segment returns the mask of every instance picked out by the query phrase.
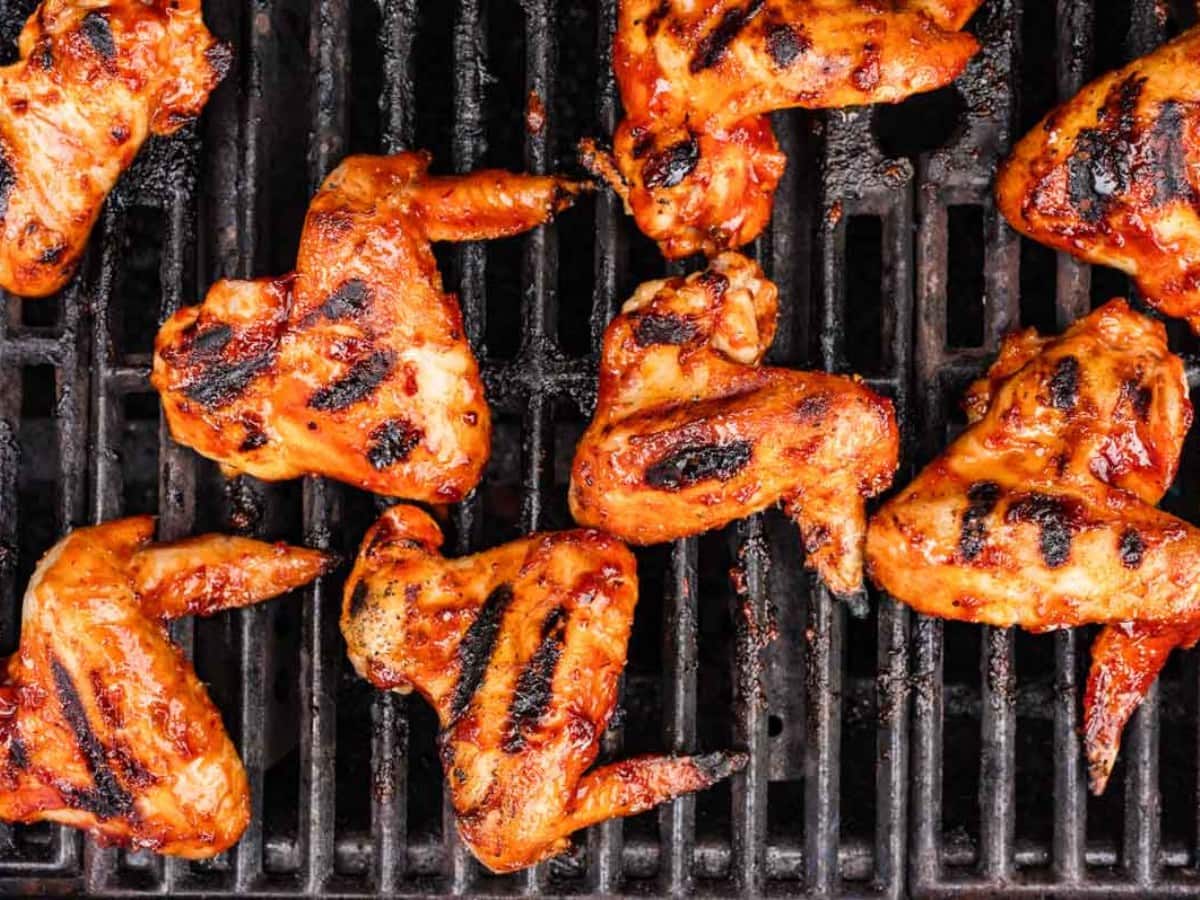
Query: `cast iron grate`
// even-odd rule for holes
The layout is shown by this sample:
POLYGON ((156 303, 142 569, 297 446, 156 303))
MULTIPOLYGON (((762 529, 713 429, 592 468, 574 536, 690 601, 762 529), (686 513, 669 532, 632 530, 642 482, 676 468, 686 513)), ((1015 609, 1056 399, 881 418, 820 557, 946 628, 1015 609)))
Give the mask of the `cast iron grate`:
MULTIPOLYGON (((1196 660, 1179 659, 1130 729, 1118 774, 1102 801, 1086 798, 1076 730, 1086 634, 1034 637, 924 622, 878 596, 867 619, 852 619, 801 570, 795 529, 770 513, 715 534, 640 553, 641 597, 620 715, 604 741, 604 754, 741 745, 752 762, 730 785, 588 833, 575 855, 505 879, 484 874, 456 839, 441 791, 432 715, 419 701, 374 693, 348 669, 337 628, 340 576, 266 606, 176 626, 244 754, 257 816, 239 847, 213 862, 191 863, 94 847, 70 829, 0 826, 0 892, 333 895, 576 893, 891 896, 956 892, 1183 894, 1200 889, 1196 660)), ((608 61, 616 1, 492 0, 207 0, 207 21, 237 48, 237 66, 195 130, 150 147, 112 195, 81 276, 56 301, 8 301, 0 319, 0 653, 15 647, 22 588, 37 557, 68 526, 135 512, 156 512, 164 538, 216 527, 352 551, 383 501, 333 483, 224 483, 212 465, 168 441, 146 378, 155 325, 219 277, 279 273, 289 268, 310 190, 345 153, 430 147, 442 171, 493 164, 537 170, 574 168, 573 140, 610 131, 619 113, 608 61), (528 134, 522 113, 532 90, 549 111, 544 132, 528 134)), ((889 109, 780 114, 776 129, 791 158, 768 233, 751 248, 781 287, 783 302, 774 362, 860 372, 895 399, 908 440, 906 471, 930 457, 954 427, 955 398, 1013 325, 1059 325, 1128 285, 1019 240, 1001 224, 989 197, 990 176, 1013 135, 1094 73, 1147 50, 1186 22, 1159 1, 989 0, 971 26, 986 46, 957 87, 889 109)), ((491 545, 530 529, 569 526, 564 493, 573 446, 593 406, 596 350, 606 321, 635 284, 666 269, 610 196, 602 194, 528 237, 441 253, 484 368, 497 423, 493 460, 481 489, 449 515, 453 552, 491 545)), ((0 1, 0 38, 8 49, 32 3, 0 1)), ((1186 516, 1200 489, 1188 464, 1169 504, 1186 516)), ((1177 331, 1175 347, 1193 352, 1196 345, 1177 331)))

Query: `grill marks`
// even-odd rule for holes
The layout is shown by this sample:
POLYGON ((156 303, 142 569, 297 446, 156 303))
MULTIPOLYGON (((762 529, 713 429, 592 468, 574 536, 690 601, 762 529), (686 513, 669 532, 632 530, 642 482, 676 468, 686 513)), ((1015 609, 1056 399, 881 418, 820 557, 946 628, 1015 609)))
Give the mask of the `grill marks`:
POLYGON ((53 679, 63 715, 74 736, 93 781, 92 789, 82 789, 71 786, 59 787, 66 801, 103 819, 127 816, 134 812, 133 800, 118 781, 108 764, 105 749, 91 728, 80 697, 68 671, 57 659, 51 659, 53 679))
POLYGON ((383 470, 394 464, 407 460, 423 438, 423 431, 406 419, 399 418, 388 421, 374 429, 369 436, 369 445, 366 458, 375 470, 383 470))
POLYGON ((241 395, 258 375, 273 365, 276 351, 272 350, 234 362, 217 359, 204 368, 183 387, 183 394, 207 408, 214 409, 226 405, 241 395))
POLYGON ((1050 382, 1050 403, 1053 408, 1067 412, 1074 410, 1078 400, 1080 363, 1074 356, 1065 356, 1058 361, 1050 382))
POLYGON ((510 584, 501 584, 490 593, 464 636, 457 653, 460 670, 451 705, 452 717, 459 717, 466 709, 481 683, 494 650, 503 616, 513 600, 513 590, 510 584))
POLYGON ((387 351, 377 351, 355 363, 344 376, 317 390, 309 399, 308 406, 317 410, 330 412, 345 409, 369 397, 388 376, 391 372, 394 364, 394 354, 387 351))
POLYGON ((320 314, 331 321, 336 321, 353 318, 362 313, 371 304, 372 294, 368 284, 360 279, 349 279, 337 288, 319 309, 320 314))
POLYGON ((674 451, 646 469, 644 480, 651 487, 671 491, 681 490, 702 481, 713 479, 727 481, 748 465, 752 457, 753 447, 749 441, 733 441, 724 443, 699 444, 687 445, 674 451))
POLYGON ((696 337, 698 330, 694 323, 678 315, 649 313, 640 317, 634 328, 634 340, 641 349, 653 345, 682 345, 696 337))
POLYGON ((1065 564, 1069 559, 1073 535, 1077 528, 1077 512, 1070 503, 1059 498, 1039 493, 1032 493, 1011 504, 1006 514, 1006 523, 1023 522, 1036 524, 1039 529, 1039 549, 1043 560, 1049 568, 1057 568, 1065 564))
POLYGON ((801 55, 809 50, 812 46, 811 41, 800 27, 782 23, 771 26, 766 33, 766 48, 773 61, 781 68, 788 68, 801 55))
POLYGON ((1086 222, 1094 225, 1106 216, 1113 204, 1140 185, 1148 186, 1149 194, 1143 200, 1153 208, 1176 201, 1196 203, 1197 197, 1189 181, 1184 141, 1187 116, 1192 113, 1186 104, 1171 99, 1159 104, 1155 120, 1148 125, 1139 125, 1136 114, 1146 80, 1144 76, 1130 75, 1111 90, 1100 113, 1097 127, 1081 130, 1067 162, 1067 199, 1086 222))
POLYGON ((720 63, 731 43, 762 9, 765 0, 752 0, 743 7, 729 9, 725 11, 717 25, 708 32, 698 45, 689 63, 689 71, 693 74, 697 74, 720 63))
POLYGON ((964 561, 970 562, 976 559, 983 551, 986 541, 986 518, 992 514, 998 502, 1000 491, 999 485, 993 482, 975 482, 967 491, 968 505, 962 516, 958 551, 964 561))
POLYGON ((88 13, 81 21, 79 30, 103 61, 108 62, 115 60, 116 54, 115 40, 106 16, 98 12, 94 11, 88 13))
POLYGON ((509 711, 509 720, 502 743, 502 749, 508 753, 520 753, 525 747, 528 734, 534 730, 548 708, 552 697, 553 677, 564 645, 568 614, 564 607, 558 606, 548 615, 542 626, 542 641, 518 677, 509 711))

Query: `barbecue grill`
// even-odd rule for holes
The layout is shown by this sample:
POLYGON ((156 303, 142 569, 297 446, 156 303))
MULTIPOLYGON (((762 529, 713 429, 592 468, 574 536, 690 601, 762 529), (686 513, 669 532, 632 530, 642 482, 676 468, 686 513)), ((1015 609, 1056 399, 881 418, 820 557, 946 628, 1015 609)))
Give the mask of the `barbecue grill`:
MULTIPOLYGON (((342 571, 275 603, 172 626, 222 710, 249 772, 256 817, 237 848, 209 862, 189 862, 97 847, 71 828, 0 826, 0 893, 340 895, 578 893, 878 896, 971 894, 1194 895, 1200 888, 1199 675, 1194 655, 1178 654, 1131 724, 1107 795, 1088 797, 1077 731, 1089 630, 1038 636, 923 619, 875 594, 866 618, 854 618, 802 569, 796 528, 772 512, 700 538, 638 552, 642 589, 619 713, 604 740, 603 754, 744 747, 751 762, 727 783, 638 817, 591 828, 572 855, 512 876, 488 876, 459 843, 441 787, 433 713, 418 699, 377 693, 351 672, 337 627, 342 571)), ((37 558, 66 528, 126 514, 156 511, 162 538, 215 529, 286 539, 350 554, 385 501, 332 482, 223 482, 214 465, 169 441, 146 377, 156 324, 181 305, 197 302, 214 278, 285 273, 291 266, 309 194, 344 154, 428 147, 442 172, 480 166, 576 171, 574 140, 612 131, 620 112, 608 62, 617 0, 252 0, 206 0, 206 21, 236 48, 236 65, 196 126, 147 147, 110 197, 81 273, 57 300, 8 300, 0 322, 0 655, 16 648, 21 593, 37 558), (545 105, 545 128, 531 128, 523 115, 531 92, 545 105)), ((778 114, 775 129, 790 158, 769 231, 751 248, 781 288, 781 324, 771 362, 859 373, 895 400, 907 444, 899 484, 937 452, 962 421, 956 401, 1008 330, 1025 323, 1053 330, 1130 286, 1123 277, 1081 265, 1015 236, 993 208, 990 179, 1012 139, 1095 74, 1144 53, 1192 21, 1162 0, 989 0, 970 26, 985 47, 954 87, 892 107, 778 114)), ((637 283, 669 269, 610 194, 603 192, 522 239, 438 250, 448 284, 457 291, 496 414, 493 457, 481 488, 449 513, 450 550, 466 553, 538 528, 569 527, 565 492, 574 445, 593 409, 598 345, 608 319, 637 283)), ((1167 506, 1194 521, 1200 483, 1194 441, 1167 506)), ((0 44, 11 57, 31 0, 2 0, 0 44)), ((1188 355, 1191 384, 1200 380, 1195 341, 1173 324, 1172 347, 1188 355)))

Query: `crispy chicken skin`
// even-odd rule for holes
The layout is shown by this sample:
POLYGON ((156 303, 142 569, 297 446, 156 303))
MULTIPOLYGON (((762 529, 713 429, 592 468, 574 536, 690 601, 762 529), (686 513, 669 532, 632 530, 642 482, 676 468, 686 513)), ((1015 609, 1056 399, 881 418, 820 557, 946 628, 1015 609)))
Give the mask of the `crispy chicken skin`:
POLYGON ((0 287, 26 297, 41 297, 60 289, 74 273, 106 196, 150 134, 169 135, 200 114, 209 94, 229 69, 231 54, 203 25, 200 0, 112 0, 108 2, 45 0, 28 20, 19 37, 19 61, 0 70, 0 287))
POLYGON ((635 544, 657 543, 707 531, 780 502, 800 527, 809 562, 834 592, 849 595, 862 587, 862 548, 866 527, 865 500, 888 488, 898 463, 899 437, 892 404, 852 378, 759 365, 774 336, 777 291, 756 263, 731 251, 715 258, 704 272, 641 284, 609 326, 604 337, 596 415, 576 448, 569 493, 570 510, 579 524, 598 527, 635 544))
POLYGON ((689 0, 622 0, 613 52, 614 68, 626 116, 614 135, 612 155, 600 152, 590 140, 582 145, 584 162, 621 194, 638 225, 671 258, 736 248, 754 239, 770 218, 774 192, 786 160, 775 140, 767 113, 788 107, 825 108, 899 100, 946 85, 960 73, 978 45, 972 36, 958 32, 982 0, 721 0, 699 4, 689 0))
POLYGON ((302 585, 331 568, 332 559, 317 551, 211 534, 164 546, 152 544, 153 518, 140 516, 73 531, 52 548, 38 565, 25 593, 19 651, 0 665, 0 820, 26 822, 47 820, 86 829, 99 841, 191 858, 211 857, 237 842, 248 821, 251 807, 245 772, 215 708, 187 660, 167 636, 166 620, 248 605, 302 585))
POLYGON ((1200 531, 1154 507, 1173 480, 1192 413, 1181 361, 1168 350, 1164 326, 1131 311, 1123 300, 1115 300, 1072 325, 1059 339, 1042 338, 1030 330, 1008 338, 987 377, 973 385, 965 401, 971 424, 955 443, 872 518, 867 541, 868 570, 874 582, 923 614, 1000 626, 1018 625, 1038 631, 1090 623, 1111 623, 1096 640, 1085 702, 1085 739, 1093 791, 1102 792, 1116 755, 1121 730, 1174 647, 1194 644, 1200 619, 1200 531))
POLYGON ((1115 267, 1133 276, 1146 300, 1166 314, 1186 319, 1194 331, 1200 332, 1200 27, 1195 27, 1149 55, 1092 82, 1068 102, 1049 113, 1016 147, 997 175, 996 194, 999 207, 1013 227, 1033 239, 1091 262, 1115 267))
POLYGON ((490 417, 476 360, 469 346, 455 296, 444 293, 430 241, 487 239, 517 234, 545 222, 570 203, 581 186, 561 179, 487 171, 448 177, 427 175, 429 156, 423 153, 349 157, 326 180, 310 205, 300 244, 296 271, 282 278, 217 282, 201 306, 183 309, 166 322, 157 337, 152 376, 174 439, 219 462, 228 474, 247 473, 266 480, 284 480, 308 474, 326 475, 374 492, 435 503, 459 501, 477 484, 490 452, 490 417))
POLYGON ((717 753, 697 757, 645 756, 591 768, 616 702, 638 590, 634 556, 617 539, 589 530, 537 534, 470 557, 447 561, 438 553, 443 537, 431 518, 413 506, 401 505, 390 508, 367 533, 346 587, 341 623, 350 658, 359 674, 378 687, 405 693, 415 688, 436 710, 441 724, 440 751, 461 836, 481 862, 496 873, 521 869, 567 850, 572 832, 611 818, 636 814, 678 795, 708 787, 745 763, 743 754, 717 753))

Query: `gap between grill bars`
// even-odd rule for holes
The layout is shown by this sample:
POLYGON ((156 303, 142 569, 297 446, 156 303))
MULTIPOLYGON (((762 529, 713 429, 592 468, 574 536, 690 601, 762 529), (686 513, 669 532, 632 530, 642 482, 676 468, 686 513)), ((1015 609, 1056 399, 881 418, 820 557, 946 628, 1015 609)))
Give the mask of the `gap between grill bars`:
MULTIPOLYGON (((602 758, 655 750, 746 748, 751 764, 726 786, 581 835, 576 854, 503 879, 485 874, 458 840, 440 785, 432 714, 417 700, 374 692, 351 673, 337 628, 341 572, 273 604, 173 627, 223 711, 250 773, 256 819, 239 846, 218 860, 198 864, 97 848, 69 829, 0 826, 0 892, 327 895, 582 893, 886 896, 971 893, 1186 895, 1197 890, 1198 671, 1190 656, 1177 661, 1131 726, 1107 797, 1087 798, 1076 730, 1089 633, 1037 637, 930 622, 875 594, 868 619, 854 620, 802 570, 795 528, 773 512, 700 538, 638 552, 642 589, 620 714, 603 740, 602 758), (773 621, 779 637, 763 650, 755 633, 773 621)), ((164 539, 213 528, 299 541, 349 554, 385 501, 328 481, 223 483, 214 466, 168 440, 146 377, 156 324, 220 277, 274 274, 290 268, 308 196, 344 154, 428 147, 442 172, 494 164, 537 171, 575 170, 574 139, 611 133, 620 113, 609 64, 617 0, 585 4, 547 0, 259 0, 208 0, 206 20, 236 48, 236 66, 196 128, 147 148, 110 199, 81 276, 56 300, 7 303, 0 321, 0 653, 15 647, 21 591, 36 559, 66 527, 135 512, 156 512, 164 539), (545 130, 527 134, 522 111, 531 90, 548 110, 545 130)), ((790 160, 769 231, 750 249, 781 287, 780 327, 771 362, 857 372, 895 400, 907 442, 901 483, 954 433, 956 398, 1013 326, 1058 327, 1129 285, 1015 238, 993 209, 989 180, 1011 139, 1094 74, 1153 47, 1179 25, 1155 1, 989 0, 971 26, 986 48, 955 87, 893 108, 777 114, 776 130, 790 160)), ((448 286, 457 292, 496 414, 494 457, 480 490, 450 514, 453 553, 469 553, 535 528, 569 527, 564 493, 574 444, 593 409, 598 345, 606 322, 636 284, 668 268, 605 191, 527 237, 438 250, 448 286)), ((0 37, 8 50, 31 3, 0 3, 0 37)), ((1186 461, 1171 507, 1188 516, 1200 489, 1186 461)), ((1195 343, 1173 331, 1196 384, 1195 343)))

